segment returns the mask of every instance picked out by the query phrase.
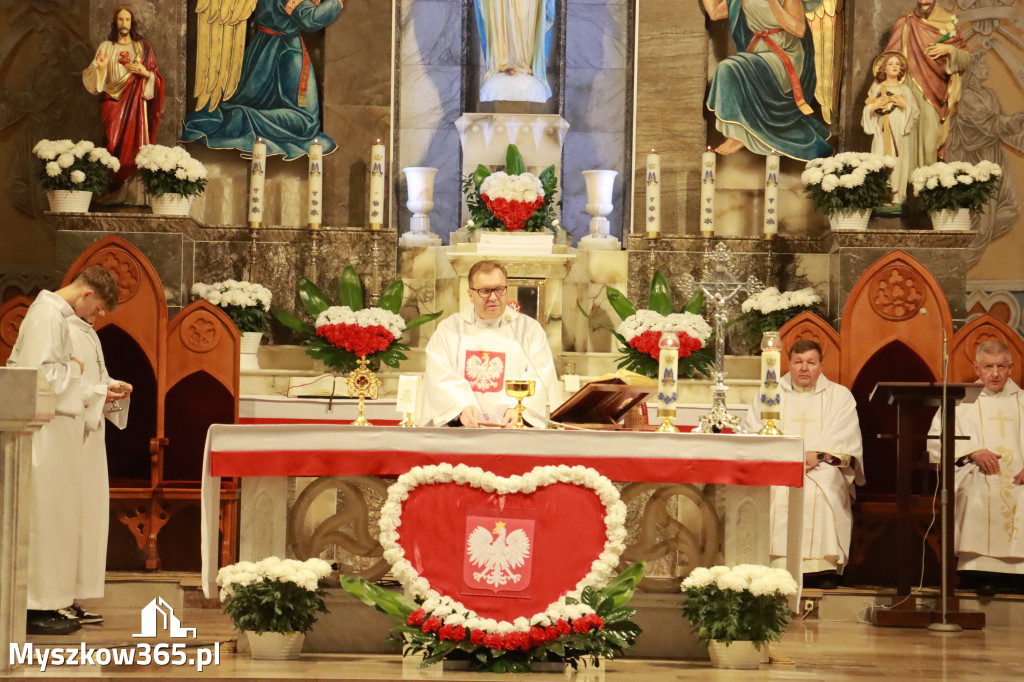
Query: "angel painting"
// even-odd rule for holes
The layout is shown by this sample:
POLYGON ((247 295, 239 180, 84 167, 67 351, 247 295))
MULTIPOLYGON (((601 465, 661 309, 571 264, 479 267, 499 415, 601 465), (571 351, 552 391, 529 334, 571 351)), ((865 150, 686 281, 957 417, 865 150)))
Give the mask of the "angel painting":
POLYGON ((196 110, 186 116, 181 139, 185 142, 199 142, 214 149, 239 149, 244 158, 249 158, 253 144, 259 137, 266 144, 268 155, 281 155, 288 161, 305 155, 314 139, 321 143, 325 154, 337 148, 335 142, 320 129, 319 94, 309 54, 299 33, 320 31, 335 21, 342 10, 342 0, 198 0, 196 5, 197 21, 196 73, 195 82, 196 110), (252 17, 255 29, 247 40, 247 21, 252 17))
POLYGON ((887 51, 876 57, 873 65, 874 81, 869 89, 862 115, 862 126, 865 132, 873 137, 871 152, 895 157, 896 165, 890 179, 894 194, 893 203, 901 203, 905 200, 908 180, 914 168, 915 152, 919 144, 918 128, 919 110, 906 79, 908 68, 907 58, 899 52, 887 51))
POLYGON ((701 0, 711 20, 727 20, 737 52, 725 58, 716 66, 706 105, 716 116, 716 127, 727 139, 715 151, 727 155, 745 147, 754 153, 767 155, 773 151, 800 160, 807 160, 832 154, 828 128, 814 116, 813 103, 816 95, 825 112, 830 112, 835 91, 831 79, 836 76, 830 66, 835 62, 829 58, 835 47, 835 20, 841 0, 701 0), (825 52, 828 82, 818 87, 816 64, 816 45, 825 52))

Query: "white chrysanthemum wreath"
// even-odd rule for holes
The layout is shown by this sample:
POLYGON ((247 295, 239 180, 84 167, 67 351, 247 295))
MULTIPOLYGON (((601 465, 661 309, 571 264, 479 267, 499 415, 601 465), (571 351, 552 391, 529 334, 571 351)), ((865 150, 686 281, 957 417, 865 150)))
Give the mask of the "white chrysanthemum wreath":
POLYGON ((474 629, 493 634, 530 631, 531 625, 548 626, 562 619, 578 619, 595 612, 583 603, 566 604, 567 597, 579 600, 582 590, 589 585, 599 590, 616 575, 620 556, 624 552, 626 507, 612 482, 592 468, 562 465, 537 467, 521 476, 502 477, 474 466, 444 464, 416 467, 404 474, 389 489, 388 498, 381 511, 380 524, 383 556, 391 564, 393 575, 413 597, 423 600, 422 607, 427 616, 436 616, 446 625, 461 625, 470 630, 474 629), (427 579, 420 575, 406 558, 403 548, 398 544, 402 505, 413 489, 419 485, 454 483, 501 494, 531 493, 542 487, 558 483, 573 484, 593 489, 605 507, 606 541, 602 553, 592 564, 590 572, 579 581, 573 590, 529 618, 521 617, 512 622, 482 618, 460 602, 433 589, 427 579))

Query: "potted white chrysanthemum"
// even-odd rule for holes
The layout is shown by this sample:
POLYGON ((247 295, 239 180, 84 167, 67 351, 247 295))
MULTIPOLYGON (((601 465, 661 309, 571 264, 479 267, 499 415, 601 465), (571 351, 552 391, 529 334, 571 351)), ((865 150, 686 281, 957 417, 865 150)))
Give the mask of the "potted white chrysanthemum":
POLYGON ((244 369, 258 369, 258 351, 267 322, 272 296, 270 291, 265 286, 255 283, 230 279, 210 284, 194 283, 191 289, 192 295, 208 301, 222 309, 237 327, 242 336, 240 367, 244 369))
POLYGON ((87 212, 93 195, 104 193, 109 186, 113 174, 120 169, 120 162, 105 149, 89 141, 54 140, 42 139, 33 147, 33 153, 42 163, 41 183, 47 191, 51 212, 87 212))
POLYGON ((797 583, 786 570, 759 565, 746 564, 732 567, 722 566, 695 568, 680 586, 686 595, 683 602, 683 614, 701 640, 708 641, 712 664, 716 667, 755 669, 759 663, 761 646, 767 642, 779 640, 785 628, 792 620, 786 597, 797 592, 797 583))
POLYGON ((976 164, 961 162, 940 162, 915 169, 911 174, 914 195, 919 198, 922 209, 930 214, 934 229, 939 230, 966 230, 970 228, 970 212, 983 212, 984 207, 998 187, 1002 173, 1001 166, 990 161, 983 160, 976 164))
POLYGON ((315 622, 317 613, 328 613, 319 582, 331 574, 333 569, 328 562, 316 558, 300 561, 271 557, 257 562, 244 561, 221 568, 217 577, 223 611, 229 615, 237 629, 245 633, 254 659, 295 659, 300 655, 305 634, 315 622))
POLYGON ((202 163, 192 158, 184 148, 158 145, 143 145, 136 156, 136 163, 155 215, 188 215, 192 199, 204 191, 207 183, 207 170, 202 163))
POLYGON ((883 205, 892 194, 889 179, 896 162, 893 157, 868 153, 844 152, 831 157, 814 159, 808 162, 801 177, 807 195, 816 211, 828 217, 833 230, 865 229, 873 208, 883 205))
POLYGON ((747 298, 741 305, 742 314, 731 323, 743 322, 752 339, 761 339, 764 332, 777 331, 790 320, 805 311, 812 310, 823 300, 811 286, 799 290, 782 292, 776 287, 768 287, 747 298))

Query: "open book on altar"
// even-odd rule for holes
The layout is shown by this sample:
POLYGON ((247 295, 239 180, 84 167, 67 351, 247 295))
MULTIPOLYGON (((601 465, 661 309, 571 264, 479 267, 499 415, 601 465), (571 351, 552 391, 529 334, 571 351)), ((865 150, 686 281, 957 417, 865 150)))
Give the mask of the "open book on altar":
POLYGON ((330 374, 323 374, 315 377, 292 377, 289 381, 289 387, 286 394, 289 398, 324 397, 349 397, 347 383, 345 376, 337 377, 330 374))
POLYGON ((595 428, 606 428, 615 426, 633 407, 646 400, 648 396, 657 391, 657 380, 626 370, 619 370, 615 373, 605 375, 588 383, 551 413, 550 418, 553 421, 595 428))

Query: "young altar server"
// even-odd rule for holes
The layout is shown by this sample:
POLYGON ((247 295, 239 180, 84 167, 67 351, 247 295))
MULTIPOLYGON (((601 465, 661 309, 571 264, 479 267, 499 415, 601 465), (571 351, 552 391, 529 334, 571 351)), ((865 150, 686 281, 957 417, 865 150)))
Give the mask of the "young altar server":
POLYGON ((487 260, 474 263, 468 274, 469 297, 473 307, 451 316, 441 322, 427 344, 421 419, 423 424, 475 427, 485 424, 511 426, 514 422, 516 401, 505 393, 505 379, 531 379, 535 381, 535 395, 524 400, 525 418, 535 426, 543 426, 551 404, 557 404, 559 387, 551 351, 545 332, 538 322, 509 308, 507 272, 498 261, 487 260))
MULTIPOLYGON (((78 556, 75 600, 101 598, 104 593, 107 540, 109 521, 109 485, 105 437, 105 419, 121 429, 126 427, 132 386, 126 382, 112 380, 108 374, 100 340, 92 326, 98 316, 94 315, 86 319, 76 316, 69 319, 74 356, 83 362, 82 389, 84 408, 82 417, 84 440, 80 477, 81 507, 78 517, 80 544, 78 556)), ((99 624, 103 617, 76 604, 71 609, 83 624, 99 624)))
POLYGON ((27 311, 8 362, 9 367, 36 367, 49 383, 57 397, 56 416, 33 435, 29 508, 24 511, 30 523, 27 584, 27 633, 32 634, 68 634, 81 628, 79 620, 68 613, 75 597, 80 539, 81 487, 84 432, 83 361, 74 354, 69 321, 76 316, 94 319, 117 306, 118 288, 113 275, 105 269, 97 267, 84 270, 69 285, 54 292, 43 290, 27 311))
MULTIPOLYGON (((834 588, 848 560, 852 526, 851 501, 855 495, 854 485, 863 485, 862 444, 855 399, 849 390, 822 375, 822 354, 820 346, 814 341, 800 339, 789 348, 789 372, 780 379, 781 397, 781 430, 787 435, 800 435, 804 438, 805 458, 803 534, 802 551, 805 587, 834 588)), ((788 487, 772 487, 771 552, 773 564, 784 565, 788 520, 788 487)), ((755 433, 762 427, 759 400, 754 398, 743 425, 748 432, 755 433)))
MULTIPOLYGON (((955 414, 956 436, 967 436, 969 440, 955 440, 955 549, 962 578, 972 584, 980 596, 991 596, 997 592, 1018 591, 1024 586, 1024 436, 1024 392, 1010 377, 1013 363, 1008 347, 999 341, 987 341, 977 347, 975 357, 975 371, 984 387, 980 396, 973 402, 964 402, 957 406, 955 414)), ((934 464, 939 462, 941 446, 938 440, 928 440, 929 453, 934 464)), ((939 413, 933 419, 930 435, 939 435, 939 413)))

